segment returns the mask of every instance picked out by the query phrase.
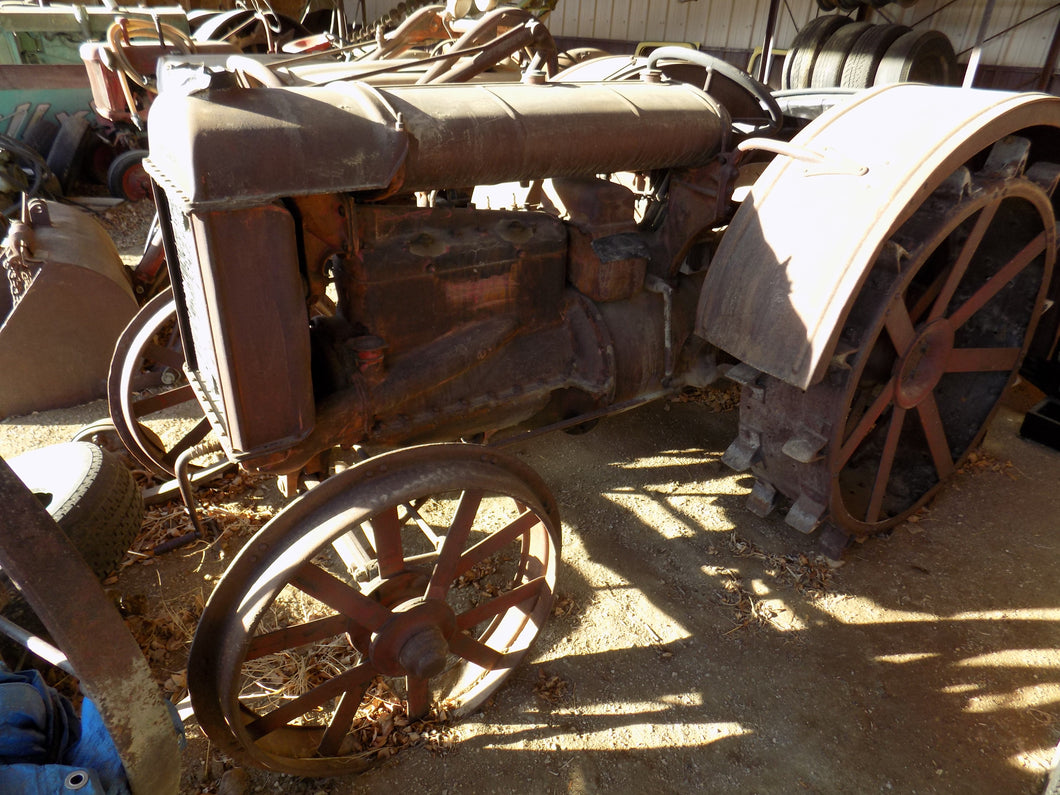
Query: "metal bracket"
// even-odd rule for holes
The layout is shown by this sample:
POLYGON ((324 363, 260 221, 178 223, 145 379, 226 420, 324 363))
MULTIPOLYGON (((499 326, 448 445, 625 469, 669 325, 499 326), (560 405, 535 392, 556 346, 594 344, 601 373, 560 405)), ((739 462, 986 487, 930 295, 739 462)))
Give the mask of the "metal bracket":
POLYGON ((791 158, 798 161, 811 164, 817 167, 804 169, 803 176, 838 175, 863 176, 869 172, 869 168, 854 161, 848 157, 827 147, 821 152, 787 142, 763 138, 749 138, 739 143, 737 149, 742 152, 757 151, 765 151, 791 158))

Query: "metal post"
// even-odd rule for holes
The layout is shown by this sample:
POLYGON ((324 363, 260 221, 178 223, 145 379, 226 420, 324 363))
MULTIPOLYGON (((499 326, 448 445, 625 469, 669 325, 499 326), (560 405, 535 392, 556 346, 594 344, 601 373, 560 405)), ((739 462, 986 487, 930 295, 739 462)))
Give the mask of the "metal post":
POLYGON ((1040 91, 1048 91, 1054 73, 1056 69, 1058 58, 1060 58, 1060 24, 1055 28, 1052 41, 1036 87, 1040 91))
POLYGON ((768 79, 771 68, 775 33, 776 21, 779 12, 780 0, 770 0, 770 4, 765 32, 762 57, 759 69, 758 80, 763 84, 768 84, 768 79))
POLYGON ((976 39, 976 43, 972 49, 971 55, 967 66, 963 84, 963 88, 971 88, 975 79, 981 57, 983 44, 995 4, 995 0, 987 0, 983 15, 976 39))

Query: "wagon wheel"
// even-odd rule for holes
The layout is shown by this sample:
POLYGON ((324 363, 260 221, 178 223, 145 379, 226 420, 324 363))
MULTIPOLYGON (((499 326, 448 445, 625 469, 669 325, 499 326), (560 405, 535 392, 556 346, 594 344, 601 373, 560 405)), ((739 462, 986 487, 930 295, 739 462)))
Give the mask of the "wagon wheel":
POLYGON ((185 359, 179 333, 175 323, 175 304, 171 289, 167 288, 145 304, 129 323, 117 342, 109 370, 107 389, 109 411, 118 436, 129 451, 139 462, 157 475, 174 477, 176 459, 183 451, 202 441, 210 433, 210 424, 199 408, 183 370, 185 359), (166 442, 147 424, 149 420, 176 416, 181 416, 177 439, 166 442))
MULTIPOLYGON (((773 486, 798 499, 788 515, 788 523, 808 533, 824 518, 845 535, 868 536, 896 525, 925 504, 979 443, 1006 389, 1013 382, 1042 310, 1055 261, 1057 245, 1052 195, 1060 174, 1060 166, 1044 162, 1027 169, 1031 140, 1009 135, 975 160, 977 172, 963 165, 886 241, 849 312, 827 377, 804 392, 768 376, 758 380, 766 412, 752 421, 761 435, 761 450, 753 468, 768 506, 773 486), (812 427, 829 429, 813 442, 812 427)), ((758 411, 745 388, 740 413, 758 411)))
POLYGON ((559 520, 552 497, 535 473, 516 459, 471 445, 443 444, 398 450, 356 465, 305 494, 263 527, 233 562, 207 603, 193 642, 188 667, 192 703, 202 728, 226 753, 264 768, 299 775, 331 775, 363 769, 381 756, 370 746, 381 700, 394 726, 426 715, 434 705, 457 717, 471 712, 495 691, 524 655, 550 612, 560 545, 559 520))

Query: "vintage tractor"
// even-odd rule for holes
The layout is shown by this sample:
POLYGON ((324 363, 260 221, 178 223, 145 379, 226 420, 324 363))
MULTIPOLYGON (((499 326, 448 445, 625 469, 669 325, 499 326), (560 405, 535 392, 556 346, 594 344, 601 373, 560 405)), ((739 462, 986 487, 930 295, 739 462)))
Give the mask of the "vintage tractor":
MULTIPOLYGON (((522 658, 550 612, 560 546, 557 506, 539 476, 500 448, 532 429, 584 428, 594 420, 726 376, 742 383, 739 433, 724 460, 757 476, 750 505, 762 514, 783 498, 788 524, 831 542, 891 528, 924 504, 976 445, 1026 353, 1051 355, 1057 326, 1051 279, 1057 244, 1053 197, 1060 174, 1060 100, 1052 97, 898 84, 857 94, 784 141, 781 115, 767 89, 692 55, 665 57, 698 63, 697 84, 668 78, 659 56, 629 79, 578 83, 529 75, 522 83, 374 86, 350 80, 243 89, 223 70, 196 92, 163 91, 151 109, 148 171, 153 176, 185 365, 170 368, 170 386, 194 394, 206 418, 178 444, 184 454, 211 432, 226 456, 249 470, 321 479, 253 537, 225 572, 204 611, 189 659, 189 686, 197 718, 215 745, 248 763, 303 776, 359 770, 372 760, 361 707, 399 702, 409 716, 466 714, 485 701, 522 658), (278 692, 305 660, 326 658, 301 687, 278 692), (363 460, 325 478, 339 450, 360 451, 363 460)), ((137 345, 167 356, 144 324, 137 345)))

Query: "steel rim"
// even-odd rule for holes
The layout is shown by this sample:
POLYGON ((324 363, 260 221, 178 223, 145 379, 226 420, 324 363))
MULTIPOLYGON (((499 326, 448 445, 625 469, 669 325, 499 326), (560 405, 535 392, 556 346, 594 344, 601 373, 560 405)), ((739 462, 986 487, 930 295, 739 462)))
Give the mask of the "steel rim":
POLYGON ((205 439, 211 430, 209 421, 200 410, 195 411, 190 429, 183 432, 175 442, 167 445, 146 423, 152 416, 186 404, 198 405, 183 370, 185 359, 179 333, 175 323, 176 311, 171 288, 167 289, 148 302, 130 322, 116 344, 108 376, 108 408, 118 436, 132 455, 157 476, 174 477, 177 458, 182 452, 205 439))
POLYGON ((1052 205, 1043 191, 1026 180, 979 181, 975 194, 942 211, 929 203, 902 229, 920 239, 900 263, 900 275, 887 275, 894 262, 878 263, 852 315, 854 326, 848 327, 846 344, 855 348, 841 404, 843 408, 830 445, 829 470, 837 485, 832 494, 832 515, 839 524, 858 534, 877 532, 901 521, 923 505, 977 446, 1007 387, 1013 380, 1033 333, 1055 258, 1055 237, 1052 205))
POLYGON ((333 477, 279 514, 243 549, 211 597, 198 627, 189 660, 189 686, 199 724, 224 751, 272 770, 300 775, 327 775, 360 770, 376 762, 376 755, 359 746, 356 737, 363 723, 362 702, 386 693, 410 720, 440 704, 456 718, 472 711, 494 692, 523 657, 550 613, 559 551, 559 526, 552 499, 536 475, 513 459, 471 445, 449 444, 411 448, 375 458, 333 477), (329 661, 291 691, 292 679, 284 680, 285 698, 275 699, 276 673, 326 655, 329 661), (507 504, 503 514, 493 514, 498 504, 507 504), (291 605, 303 604, 296 616, 291 605))

